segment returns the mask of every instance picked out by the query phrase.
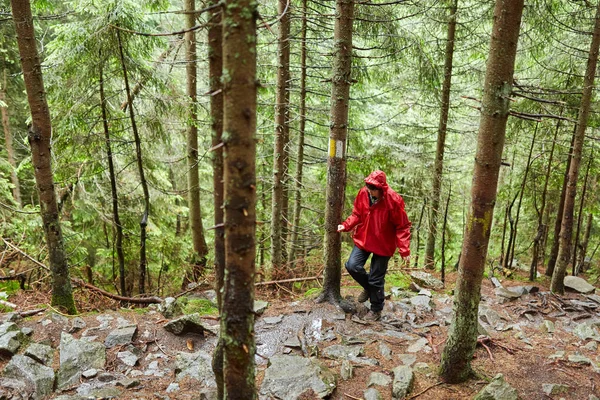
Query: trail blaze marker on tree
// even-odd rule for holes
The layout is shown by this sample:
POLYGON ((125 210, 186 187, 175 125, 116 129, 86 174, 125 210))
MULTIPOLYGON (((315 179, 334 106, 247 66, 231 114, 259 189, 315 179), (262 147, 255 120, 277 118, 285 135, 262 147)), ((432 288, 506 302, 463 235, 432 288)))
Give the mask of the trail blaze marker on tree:
POLYGON ((330 138, 329 145, 329 157, 334 158, 344 158, 344 145, 343 141, 330 138))

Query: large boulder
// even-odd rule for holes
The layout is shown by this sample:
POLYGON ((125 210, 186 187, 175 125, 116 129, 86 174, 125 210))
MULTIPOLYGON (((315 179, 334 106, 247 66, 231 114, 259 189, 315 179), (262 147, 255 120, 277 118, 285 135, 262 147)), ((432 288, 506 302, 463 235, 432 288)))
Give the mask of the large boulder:
POLYGON ((409 273, 414 282, 423 287, 438 290, 445 288, 443 282, 436 278, 432 275, 428 273, 421 271, 416 271, 409 273))
POLYGON ((22 343, 25 339, 25 336, 14 322, 6 322, 0 325, 0 358, 4 357, 9 358, 17 352, 22 343))
POLYGON ((518 395, 515 389, 508 384, 504 379, 503 374, 497 374, 495 378, 478 393, 472 400, 518 400, 518 395))
POLYGON ((182 380, 185 376, 199 381, 202 386, 209 387, 216 387, 216 384, 214 374, 212 370, 212 358, 210 354, 202 351, 199 351, 195 353, 190 353, 180 352, 176 355, 175 366, 176 381, 182 380))
POLYGON ((60 365, 57 378, 57 386, 59 390, 67 388, 78 383, 81 376, 82 372, 93 368, 98 369, 103 369, 106 361, 106 352, 105 347, 101 343, 78 340, 68 333, 62 332, 59 348, 60 354, 60 365))
POLYGON ((20 380, 33 389, 32 395, 33 399, 44 399, 52 393, 55 379, 54 370, 36 361, 29 357, 18 354, 12 357, 5 369, 3 374, 5 378, 20 380))
POLYGON ((261 386, 260 393, 262 396, 293 400, 300 398, 302 394, 306 395, 312 392, 318 398, 326 398, 332 393, 336 386, 336 379, 334 373, 329 370, 326 366, 316 359, 311 359, 293 355, 275 355, 269 361, 269 366, 266 371, 264 379, 261 386))
POLYGON ((394 377, 392 387, 392 393, 393 399, 397 399, 399 400, 404 399, 407 395, 412 389, 414 381, 414 375, 413 371, 410 367, 405 365, 401 365, 393 369, 394 377))
POLYGON ((595 287, 587 282, 587 281, 579 277, 573 276, 565 276, 564 281, 564 286, 569 289, 576 291, 580 293, 589 294, 595 292, 595 287))

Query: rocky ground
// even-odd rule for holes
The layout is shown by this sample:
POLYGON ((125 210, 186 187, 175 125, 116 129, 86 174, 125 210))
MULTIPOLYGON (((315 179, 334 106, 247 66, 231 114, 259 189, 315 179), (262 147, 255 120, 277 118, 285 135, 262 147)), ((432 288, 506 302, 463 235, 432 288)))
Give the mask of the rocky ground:
MULTIPOLYGON (((600 395, 600 358, 598 351, 600 319, 600 296, 593 293, 594 287, 585 285, 574 290, 561 297, 548 293, 546 281, 536 283, 537 287, 525 286, 513 281, 484 280, 480 313, 480 343, 472 363, 479 377, 459 385, 439 383, 436 372, 451 316, 452 302, 449 290, 433 277, 414 271, 412 290, 391 289, 381 322, 365 323, 360 318, 368 308, 354 302, 356 314, 347 314, 330 304, 316 304, 309 297, 277 298, 274 292, 259 292, 256 306, 257 384, 260 399, 390 399, 394 398, 445 399, 595 399, 600 395)), ((0 369, 0 399, 49 398, 67 400, 90 399, 213 399, 215 386, 210 364, 218 330, 216 316, 193 314, 180 317, 176 303, 145 309, 121 309, 86 312, 76 317, 65 316, 49 308, 35 315, 21 317, 44 301, 30 293, 18 292, 7 300, 16 304, 18 312, 0 314, 0 369)), ((356 286, 343 286, 343 294, 350 302, 360 292, 356 286)), ((214 292, 199 290, 189 295, 214 300, 214 292)), ((446 286, 451 287, 452 274, 446 286)))

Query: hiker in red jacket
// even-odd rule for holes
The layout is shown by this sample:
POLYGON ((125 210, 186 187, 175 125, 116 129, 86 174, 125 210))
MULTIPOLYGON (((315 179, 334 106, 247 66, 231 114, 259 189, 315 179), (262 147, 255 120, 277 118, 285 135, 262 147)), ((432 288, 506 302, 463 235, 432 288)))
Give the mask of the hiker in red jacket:
POLYGON ((337 232, 345 232, 354 230, 353 239, 355 245, 345 266, 349 273, 364 289, 358 298, 359 303, 370 299, 371 309, 363 319, 375 321, 380 319, 384 301, 384 286, 388 263, 397 248, 405 261, 410 260, 410 230, 411 224, 406 214, 404 201, 401 196, 388 186, 385 173, 377 169, 364 179, 366 186, 360 189, 354 202, 352 214, 342 223, 338 225, 337 232), (369 274, 364 268, 366 261, 373 253, 369 274))

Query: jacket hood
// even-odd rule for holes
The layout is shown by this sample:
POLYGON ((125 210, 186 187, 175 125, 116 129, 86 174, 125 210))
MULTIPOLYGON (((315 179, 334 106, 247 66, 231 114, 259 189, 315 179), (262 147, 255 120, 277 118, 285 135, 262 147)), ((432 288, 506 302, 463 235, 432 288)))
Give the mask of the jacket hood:
POLYGON ((387 191, 388 187, 386 176, 384 172, 380 170, 377 170, 372 172, 369 176, 364 179, 365 183, 375 186, 383 190, 383 191, 387 191))

